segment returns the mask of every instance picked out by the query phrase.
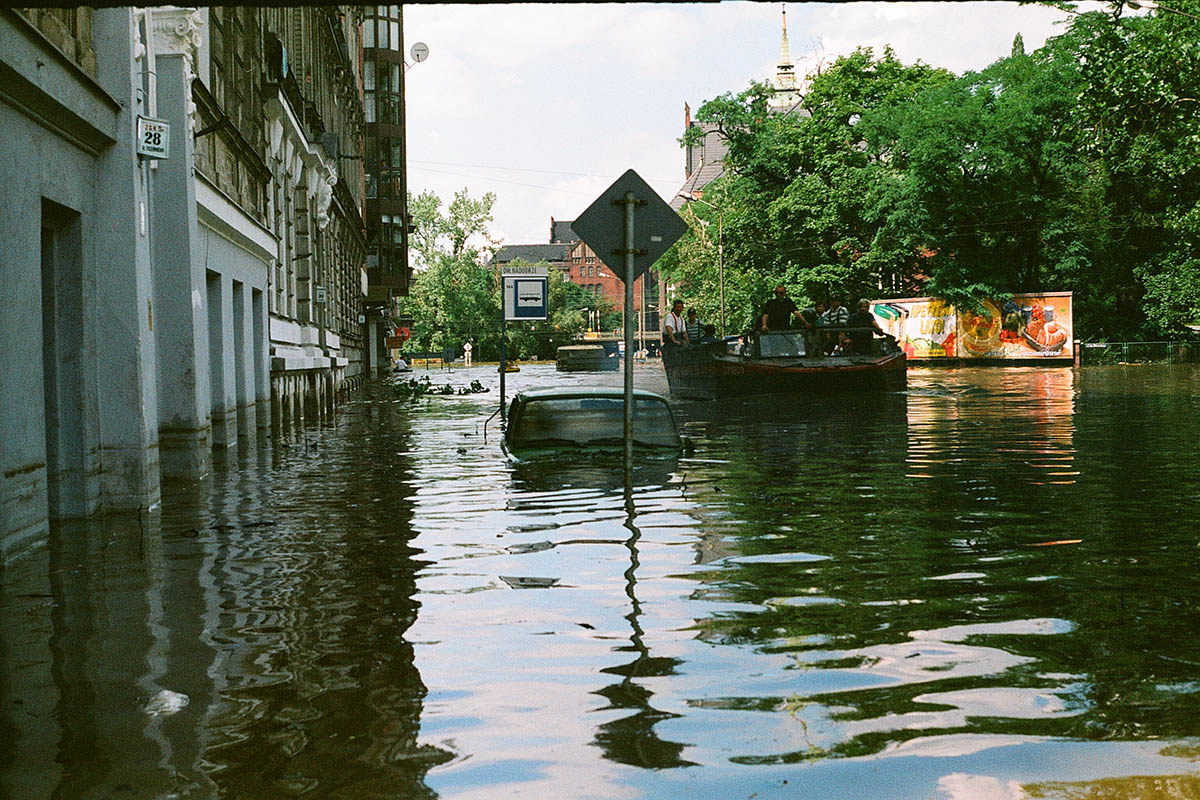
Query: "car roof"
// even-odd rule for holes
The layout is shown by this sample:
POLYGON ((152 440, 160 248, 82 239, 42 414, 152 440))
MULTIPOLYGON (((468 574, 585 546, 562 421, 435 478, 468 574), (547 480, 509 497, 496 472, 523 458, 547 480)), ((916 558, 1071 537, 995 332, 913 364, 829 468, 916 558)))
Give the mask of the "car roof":
MULTIPOLYGON (((560 387, 522 390, 515 396, 514 401, 519 400, 523 402, 552 399, 569 399, 585 397, 594 397, 620 399, 624 398, 624 388, 595 386, 578 386, 576 387, 560 387)), ((635 398, 657 400, 667 402, 666 398, 657 393, 636 389, 632 392, 635 398)))

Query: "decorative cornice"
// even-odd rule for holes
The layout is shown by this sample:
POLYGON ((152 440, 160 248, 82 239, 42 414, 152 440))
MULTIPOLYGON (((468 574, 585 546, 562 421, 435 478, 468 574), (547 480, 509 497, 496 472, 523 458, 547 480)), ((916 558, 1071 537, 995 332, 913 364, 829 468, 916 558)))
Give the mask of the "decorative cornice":
MULTIPOLYGON (((268 125, 270 156, 279 159, 278 166, 286 176, 287 185, 293 189, 303 181, 309 199, 317 198, 320 205, 327 212, 330 201, 320 199, 321 185, 327 182, 337 183, 337 166, 322 153, 321 145, 309 141, 286 96, 280 87, 274 97, 268 96, 264 102, 264 112, 268 125)), ((318 222, 319 227, 323 228, 325 224, 318 222)))
POLYGON ((167 7, 150 9, 145 12, 151 21, 150 34, 153 38, 155 57, 177 55, 183 56, 184 76, 187 95, 185 101, 189 132, 193 131, 196 108, 191 92, 192 81, 195 76, 194 67, 203 38, 200 30, 204 22, 199 11, 195 8, 167 7))
POLYGON ((181 55, 193 59, 203 40, 200 30, 203 24, 199 10, 194 8, 164 7, 151 10, 155 55, 181 55))

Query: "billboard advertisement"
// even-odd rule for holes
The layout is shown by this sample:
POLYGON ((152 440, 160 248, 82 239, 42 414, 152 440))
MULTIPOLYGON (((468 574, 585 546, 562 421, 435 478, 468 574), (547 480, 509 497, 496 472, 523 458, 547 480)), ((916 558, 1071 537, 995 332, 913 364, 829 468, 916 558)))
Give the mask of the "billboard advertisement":
POLYGON ((937 298, 912 298, 881 300, 874 302, 871 309, 883 330, 894 336, 909 358, 918 360, 944 358, 1005 360, 1074 359, 1072 293, 1017 294, 1006 300, 984 300, 980 309, 959 309, 937 298))

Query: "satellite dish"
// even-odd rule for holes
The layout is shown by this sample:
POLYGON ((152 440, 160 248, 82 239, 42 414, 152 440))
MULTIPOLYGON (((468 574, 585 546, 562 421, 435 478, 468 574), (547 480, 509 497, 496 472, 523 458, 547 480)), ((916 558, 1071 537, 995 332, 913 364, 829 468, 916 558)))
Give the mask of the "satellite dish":
POLYGON ((429 53, 429 48, 424 42, 415 42, 410 49, 410 55, 414 62, 420 63, 427 58, 429 53))

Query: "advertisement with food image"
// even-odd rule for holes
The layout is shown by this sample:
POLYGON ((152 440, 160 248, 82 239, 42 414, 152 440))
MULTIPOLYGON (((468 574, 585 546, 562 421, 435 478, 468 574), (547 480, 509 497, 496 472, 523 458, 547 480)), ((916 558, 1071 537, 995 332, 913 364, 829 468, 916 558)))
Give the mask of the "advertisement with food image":
POLYGON ((1041 295, 1015 295, 1001 306, 1004 317, 1004 358, 1036 358, 1073 356, 1072 321, 1072 295, 1068 293, 1049 293, 1041 295))
POLYGON ((1072 296, 1070 292, 1014 295, 1004 300, 983 300, 977 308, 959 309, 937 298, 906 298, 875 301, 871 309, 884 331, 894 336, 909 358, 915 360, 944 358, 1006 360, 1052 359, 1057 360, 1073 358, 1072 319, 1072 296))
POLYGON ((992 301, 983 300, 979 310, 969 310, 960 312, 956 315, 962 335, 959 337, 960 347, 959 357, 1002 357, 1006 354, 1001 346, 1001 327, 1000 310, 992 301))

